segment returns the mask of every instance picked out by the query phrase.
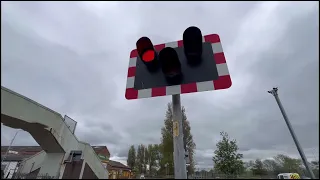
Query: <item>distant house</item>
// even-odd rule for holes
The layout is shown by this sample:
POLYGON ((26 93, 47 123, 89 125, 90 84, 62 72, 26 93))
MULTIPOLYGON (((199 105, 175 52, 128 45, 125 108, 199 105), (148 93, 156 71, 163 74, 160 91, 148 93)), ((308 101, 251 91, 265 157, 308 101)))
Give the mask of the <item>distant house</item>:
MULTIPOLYGON (((4 157, 8 148, 8 146, 1 146, 1 159, 5 158, 1 165, 1 170, 4 177, 12 178, 12 177, 19 167, 19 163, 25 159, 30 157, 42 151, 42 148, 39 146, 11 146, 9 152, 6 157, 4 157)), ((124 179, 126 178, 130 178, 131 169, 127 166, 119 162, 115 161, 109 160, 110 156, 110 152, 106 146, 92 146, 92 147, 106 169, 108 169, 109 173, 109 179, 116 179, 120 178, 124 179)))
POLYGON ((131 168, 119 162, 115 161, 109 160, 107 170, 108 168, 109 175, 109 179, 126 179, 131 177, 131 168))
POLYGON ((110 153, 107 147, 105 146, 92 146, 92 147, 98 156, 101 160, 102 161, 108 161, 110 157, 110 153))
POLYGON ((109 160, 110 156, 110 152, 108 150, 106 146, 92 146, 98 156, 103 164, 104 165, 105 165, 108 170, 109 174, 109 179, 126 179, 131 177, 131 169, 127 166, 119 162, 111 160, 109 160))

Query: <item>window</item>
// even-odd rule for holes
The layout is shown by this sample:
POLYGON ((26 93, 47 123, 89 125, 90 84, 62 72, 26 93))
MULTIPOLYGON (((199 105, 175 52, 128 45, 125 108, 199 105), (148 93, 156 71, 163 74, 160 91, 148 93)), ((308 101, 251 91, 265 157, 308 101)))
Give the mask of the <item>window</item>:
POLYGON ((70 151, 70 153, 67 159, 66 161, 65 159, 65 162, 69 162, 80 161, 82 156, 82 151, 70 151))
POLYGON ((283 175, 279 175, 279 178, 277 179, 284 179, 284 176, 283 175))
POLYGON ((81 152, 77 151, 79 152, 73 152, 73 159, 72 157, 73 161, 80 161, 81 160, 82 152, 80 151, 81 152))

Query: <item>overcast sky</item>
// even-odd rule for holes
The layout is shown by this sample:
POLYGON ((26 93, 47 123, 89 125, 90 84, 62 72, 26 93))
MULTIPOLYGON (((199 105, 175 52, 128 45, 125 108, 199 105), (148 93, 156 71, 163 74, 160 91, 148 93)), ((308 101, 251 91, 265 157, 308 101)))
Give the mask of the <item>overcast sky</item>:
MULTIPOLYGON (((182 32, 191 25, 198 26, 204 35, 216 33, 220 35, 233 84, 230 89, 183 95, 181 101, 185 108, 196 146, 196 162, 200 168, 212 168, 212 158, 216 142, 220 139, 219 132, 224 131, 237 140, 240 150, 246 160, 258 158, 269 158, 281 153, 296 157, 300 157, 273 96, 266 92, 274 86, 279 87, 279 95, 307 157, 311 160, 318 158, 319 150, 319 2, 313 2, 42 2, 1 2, 1 85, 30 98, 64 115, 66 114, 78 122, 76 133, 80 140, 88 142, 93 145, 107 145, 113 159, 125 162, 128 149, 131 144, 140 144, 159 143, 167 104, 171 100, 171 96, 126 101, 124 94, 126 83, 129 55, 139 37, 148 36, 155 44, 159 44, 182 39, 182 32)), ((37 145, 33 138, 25 132, 20 132, 13 145, 37 145)), ((16 130, 1 125, 1 145, 8 145, 16 130)))

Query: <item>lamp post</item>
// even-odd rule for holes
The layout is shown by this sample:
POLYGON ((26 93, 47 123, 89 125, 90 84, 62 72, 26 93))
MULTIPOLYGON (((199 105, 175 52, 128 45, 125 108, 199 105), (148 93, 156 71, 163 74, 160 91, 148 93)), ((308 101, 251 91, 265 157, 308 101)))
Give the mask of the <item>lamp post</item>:
POLYGON ((274 96, 277 103, 279 107, 285 121, 292 137, 300 155, 304 164, 312 179, 316 179, 314 174, 311 168, 310 167, 306 157, 300 144, 293 129, 291 124, 283 107, 279 97, 278 94, 278 88, 274 88, 271 90, 267 92, 271 94, 274 96))
POLYGON ((9 145, 5 154, 1 161, 1 166, 3 162, 7 156, 12 145, 17 135, 21 130, 22 132, 22 129, 18 130, 17 130, 9 145))

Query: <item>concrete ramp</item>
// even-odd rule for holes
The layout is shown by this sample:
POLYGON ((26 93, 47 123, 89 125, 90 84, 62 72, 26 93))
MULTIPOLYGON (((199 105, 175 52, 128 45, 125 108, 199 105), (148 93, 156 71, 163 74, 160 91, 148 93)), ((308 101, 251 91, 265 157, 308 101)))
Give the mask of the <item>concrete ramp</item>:
POLYGON ((50 153, 54 153, 65 152, 57 140, 57 136, 60 134, 60 130, 64 123, 61 115, 39 104, 32 100, 25 97, 6 88, 1 87, 1 122, 5 125, 11 127, 11 128, 22 129, 29 132, 33 136, 36 141, 46 152, 50 153))
MULTIPOLYGON (((40 173, 49 173, 49 175, 56 177, 61 169, 61 166, 65 166, 64 160, 68 158, 70 151, 79 150, 83 152, 82 158, 83 162, 87 164, 98 178, 108 178, 108 173, 95 153, 91 146, 87 146, 80 142, 78 140, 70 129, 70 125, 66 124, 63 117, 58 113, 30 99, 8 89, 4 87, 1 87, 1 122, 6 126, 18 129, 22 129, 30 133, 36 141, 42 148, 45 151, 46 155, 40 154, 43 158, 40 173), (58 168, 51 168, 56 167, 58 168)), ((25 167, 29 167, 28 163, 25 161, 25 167)), ((42 159, 34 157, 31 159, 42 159)))

